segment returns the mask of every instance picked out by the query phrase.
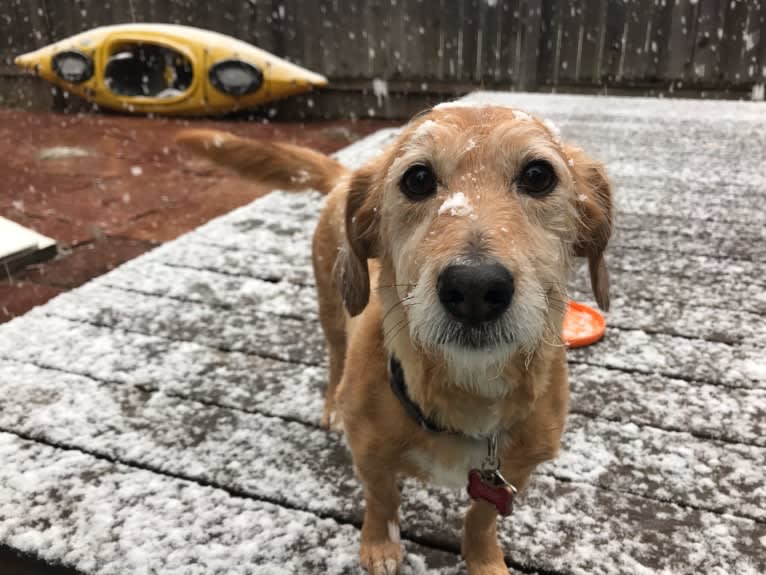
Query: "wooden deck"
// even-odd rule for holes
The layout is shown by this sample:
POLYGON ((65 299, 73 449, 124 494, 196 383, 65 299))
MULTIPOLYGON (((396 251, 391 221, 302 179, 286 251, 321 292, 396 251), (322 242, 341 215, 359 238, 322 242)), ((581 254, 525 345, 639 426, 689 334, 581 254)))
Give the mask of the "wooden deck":
MULTIPOLYGON (((362 500, 342 438, 319 428, 325 367, 310 264, 310 237, 321 201, 317 193, 273 194, 208 224, 0 328, 0 544, 87 574, 355 573, 362 500)), ((613 281, 613 308, 605 341, 570 354, 572 397, 571 414, 560 459, 542 468, 500 534, 513 572, 553 574, 766 573, 766 210, 766 108, 763 104, 475 93, 472 97, 511 103, 555 120, 566 136, 606 162, 618 187, 618 230, 609 258, 613 281)), ((405 484, 402 531, 407 550, 404 573, 463 573, 458 550, 465 494, 405 484)), ((338 154, 342 161, 357 165, 392 137, 380 132, 338 154)), ((573 277, 573 296, 589 302, 586 273, 573 277)))

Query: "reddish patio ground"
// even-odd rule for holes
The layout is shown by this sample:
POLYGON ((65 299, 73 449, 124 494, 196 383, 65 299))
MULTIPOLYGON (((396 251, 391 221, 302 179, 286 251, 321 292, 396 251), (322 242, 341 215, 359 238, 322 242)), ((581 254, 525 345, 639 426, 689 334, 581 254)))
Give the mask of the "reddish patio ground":
POLYGON ((0 281, 0 324, 63 292, 73 288, 150 249, 262 195, 269 190, 189 156, 173 145, 174 133, 187 126, 217 128, 253 138, 281 140, 309 146, 329 154, 374 131, 397 123, 379 121, 288 123, 284 122, 185 120, 95 114, 65 115, 0 109, 0 215, 58 240, 61 251, 55 260, 18 270, 0 281), (61 145, 87 149, 89 156, 60 159, 40 159, 41 150, 61 145))

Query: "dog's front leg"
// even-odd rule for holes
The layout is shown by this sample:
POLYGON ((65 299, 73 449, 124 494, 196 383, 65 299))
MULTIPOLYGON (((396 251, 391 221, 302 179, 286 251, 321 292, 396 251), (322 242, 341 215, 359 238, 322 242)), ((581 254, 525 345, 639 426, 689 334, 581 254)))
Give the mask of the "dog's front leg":
POLYGON ((461 551, 467 565, 470 575, 508 575, 508 570, 504 561, 503 553, 497 541, 497 510, 494 505, 482 500, 474 500, 465 517, 461 551))
POLYGON ((380 468, 380 461, 372 463, 379 469, 374 470, 358 465, 359 474, 364 486, 366 508, 361 535, 360 557, 362 565, 371 575, 394 575, 398 573, 402 557, 398 511, 400 496, 395 474, 380 468))
MULTIPOLYGON (((483 500, 474 500, 465 517, 461 551, 467 565, 470 575, 507 575, 509 571, 505 564, 503 552, 497 540, 497 520, 498 514, 495 506, 483 500)), ((511 456, 504 461, 501 471, 503 475, 509 482, 520 490, 524 489, 536 464, 529 464, 523 459, 511 456)))

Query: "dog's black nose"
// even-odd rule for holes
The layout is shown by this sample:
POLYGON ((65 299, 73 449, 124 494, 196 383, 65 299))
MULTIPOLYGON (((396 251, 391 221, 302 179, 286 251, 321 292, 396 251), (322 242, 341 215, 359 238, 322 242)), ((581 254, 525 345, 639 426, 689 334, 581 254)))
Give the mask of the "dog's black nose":
POLYGON ((442 304, 455 319, 466 324, 478 324, 496 319, 508 308, 511 302, 514 290, 513 276, 505 267, 496 263, 470 265, 451 265, 444 269, 438 278, 437 285, 438 296, 442 304))

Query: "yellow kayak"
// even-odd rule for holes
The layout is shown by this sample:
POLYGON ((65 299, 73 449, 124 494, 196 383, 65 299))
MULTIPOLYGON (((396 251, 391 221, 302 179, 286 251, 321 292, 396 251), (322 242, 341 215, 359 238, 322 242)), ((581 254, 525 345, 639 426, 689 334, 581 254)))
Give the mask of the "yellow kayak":
POLYGON ((107 108, 132 112, 189 115, 207 115, 249 108, 267 102, 308 91, 328 84, 325 77, 290 63, 254 46, 225 35, 192 27, 164 24, 127 24, 96 28, 15 58, 17 65, 85 99, 107 108))

